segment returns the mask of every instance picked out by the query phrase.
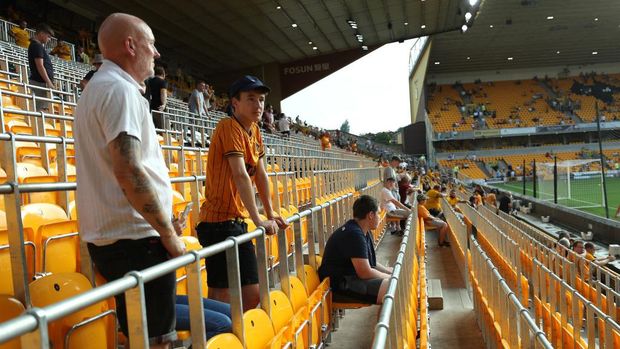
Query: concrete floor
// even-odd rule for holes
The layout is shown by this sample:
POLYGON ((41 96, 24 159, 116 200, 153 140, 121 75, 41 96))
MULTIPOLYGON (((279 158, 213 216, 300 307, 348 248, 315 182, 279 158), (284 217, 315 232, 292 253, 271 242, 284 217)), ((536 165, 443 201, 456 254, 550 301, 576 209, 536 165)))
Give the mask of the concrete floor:
POLYGON ((428 232, 426 236, 427 246, 427 279, 437 279, 441 281, 444 303, 444 310, 430 311, 430 342, 433 349, 453 348, 470 349, 482 349, 486 347, 476 320, 470 295, 465 288, 465 283, 450 249, 437 247, 437 232, 428 232))
MULTIPOLYGON (((460 273, 450 249, 437 247, 436 242, 437 238, 434 231, 426 234, 427 242, 427 271, 429 279, 441 279, 444 301, 444 309, 439 311, 431 311, 431 332, 430 341, 433 349, 444 348, 483 349, 485 346, 473 312, 473 306, 460 273)), ((380 308, 378 305, 365 308, 347 311, 344 318, 340 320, 340 328, 332 334, 332 341, 328 348, 349 349, 371 348, 374 329, 380 308)), ((396 236, 386 235, 377 250, 377 259, 379 263, 386 265, 392 264, 402 238, 396 236)))

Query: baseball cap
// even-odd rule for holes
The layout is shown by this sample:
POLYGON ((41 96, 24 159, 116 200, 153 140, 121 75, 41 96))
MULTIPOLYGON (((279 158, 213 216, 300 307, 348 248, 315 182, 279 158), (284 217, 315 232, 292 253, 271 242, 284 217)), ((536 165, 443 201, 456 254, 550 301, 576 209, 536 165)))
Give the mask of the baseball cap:
POLYGON ((399 163, 402 162, 401 158, 397 156, 393 156, 391 159, 391 161, 398 161, 399 163))
POLYGON ((251 75, 247 75, 235 81, 230 87, 229 90, 229 99, 236 95, 240 92, 257 90, 265 93, 269 93, 271 89, 267 86, 259 79, 251 75))
POLYGON ((418 202, 421 201, 426 200, 429 198, 424 194, 418 194, 416 198, 418 202))
POLYGON ((92 62, 94 64, 103 63, 103 55, 101 54, 95 54, 94 58, 92 62))

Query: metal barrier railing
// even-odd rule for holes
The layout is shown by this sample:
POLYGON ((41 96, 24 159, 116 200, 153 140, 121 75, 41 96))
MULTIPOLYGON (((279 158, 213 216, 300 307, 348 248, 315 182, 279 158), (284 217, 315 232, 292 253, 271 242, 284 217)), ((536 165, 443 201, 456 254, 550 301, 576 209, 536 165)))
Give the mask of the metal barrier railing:
MULTIPOLYGON (((14 42, 14 39, 8 35, 9 31, 14 27, 18 27, 20 25, 4 20, 0 20, 0 28, 2 35, 2 40, 9 42, 14 42)), ((57 45, 58 39, 53 37, 51 37, 45 47, 48 51, 52 49, 57 45)), ((75 45, 70 43, 66 42, 69 47, 70 47, 71 51, 71 60, 75 62, 75 45)), ((33 38, 35 34, 35 30, 27 28, 28 33, 30 34, 30 38, 33 38)))
MULTIPOLYGON (((146 319, 143 291, 142 285, 182 267, 187 267, 188 292, 190 308, 190 321, 193 347, 204 348, 204 320, 202 312, 200 263, 203 258, 222 252, 226 253, 229 265, 228 276, 230 281, 231 309, 233 333, 244 343, 244 334, 242 317, 241 290, 239 274, 238 245, 256 239, 257 254, 261 272, 266 271, 265 256, 265 232, 262 227, 252 232, 236 237, 230 237, 226 241, 195 251, 189 251, 187 254, 141 271, 130 272, 126 277, 113 281, 81 294, 43 308, 30 308, 26 314, 0 324, 0 343, 21 336, 32 347, 49 348, 49 337, 47 331, 47 324, 91 305, 98 303, 121 293, 126 294, 128 320, 130 329, 129 342, 132 348, 148 348, 148 334, 145 327, 146 319)), ((346 203, 349 209, 352 204, 350 193, 323 204, 300 212, 289 218, 288 222, 297 225, 302 218, 310 216, 312 221, 313 231, 326 232, 327 225, 319 226, 320 213, 330 206, 346 203)), ((280 280, 283 286, 287 284, 289 266, 280 266, 280 280)), ((300 276, 299 261, 301 261, 301 249, 303 244, 299 243, 299 234, 294 234, 297 241, 297 275, 300 276)), ((279 231, 280 249, 286 251, 286 236, 284 231, 279 231)), ((344 223, 342 219, 331 222, 335 225, 344 223)), ((264 295, 266 282, 261 282, 264 295)), ((268 306, 268 302, 261 301, 261 306, 268 306)), ((288 257, 281 261, 288 263, 288 257)), ((286 294, 286 286, 282 287, 286 294)))
MULTIPOLYGON (((569 314, 573 309, 590 308, 591 314, 600 314, 615 332, 618 325, 620 294, 614 287, 618 287, 617 279, 611 277, 613 272, 607 272, 601 267, 563 249, 561 254, 554 247, 558 247, 551 240, 513 217, 502 212, 498 215, 489 208, 482 206, 477 209, 463 205, 463 210, 474 226, 483 232, 484 237, 494 236, 492 246, 502 252, 502 258, 510 260, 515 269, 519 271, 517 275, 524 274, 529 284, 529 299, 534 299, 537 324, 542 317, 543 310, 548 315, 543 330, 561 347, 565 332, 572 327, 571 335, 575 344, 580 341, 579 333, 583 323, 581 318, 574 314, 569 314), (550 271, 541 282, 540 270, 550 271), (512 247, 507 250, 502 248, 507 242, 512 247), (551 280, 555 280, 553 290, 549 290, 551 280), (569 302, 581 302, 575 307, 569 302), (569 300, 563 301, 564 293, 569 300), (560 337, 554 332, 561 332, 560 337), (553 319, 560 317, 559 322, 553 319), (555 322, 556 327, 550 325, 555 322)), ((609 340, 610 332, 606 334, 588 330, 588 342, 609 340)), ((522 283, 518 282, 516 286, 520 287, 522 283)))
POLYGON ((417 277, 414 273, 414 260, 417 259, 416 248, 417 232, 417 220, 414 215, 410 215, 407 220, 406 226, 390 279, 386 293, 383 299, 383 304, 379 314, 379 318, 375 327, 373 342, 371 348, 375 349, 386 348, 403 348, 408 338, 408 327, 413 321, 417 322, 417 318, 411 319, 409 310, 412 305, 410 303, 412 293, 417 294, 418 290, 412 286, 417 284, 413 279, 417 277))
POLYGON ((502 347, 502 342, 506 342, 508 348, 542 348, 549 349, 554 348, 543 332, 538 326, 528 311, 521 303, 518 297, 505 280, 477 241, 475 237, 470 236, 470 248, 469 253, 471 257, 470 274, 474 297, 474 305, 483 337, 489 347, 502 347), (493 319, 487 316, 489 308, 494 314, 493 319), (499 334, 492 331, 498 331, 494 324, 498 322, 499 326, 499 334))
POLYGON ((536 319, 536 323, 540 325, 550 337, 552 342, 556 347, 589 348, 599 348, 603 349, 616 348, 620 343, 620 327, 611 316, 600 309, 559 276, 535 259, 533 263, 534 304, 536 319))

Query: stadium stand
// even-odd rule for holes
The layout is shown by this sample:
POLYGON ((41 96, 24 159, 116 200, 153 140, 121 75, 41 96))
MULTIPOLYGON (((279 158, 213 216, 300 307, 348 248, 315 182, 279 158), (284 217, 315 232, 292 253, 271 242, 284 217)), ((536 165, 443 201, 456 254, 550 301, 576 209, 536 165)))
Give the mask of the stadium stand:
MULTIPOLYGON (((62 299, 89 299, 90 307, 65 308, 55 315, 48 314, 50 338, 54 346, 83 347, 85 342, 97 338, 97 347, 114 348, 117 342, 137 345, 146 335, 142 332, 131 333, 128 339, 118 335, 115 328, 112 294, 122 292, 139 292, 133 285, 118 289, 98 281, 97 285, 113 292, 96 296, 98 289, 91 290, 87 277, 93 277, 87 259, 83 258, 77 233, 77 213, 72 192, 75 188, 75 172, 71 133, 72 117, 79 91, 79 80, 90 68, 74 62, 53 59, 61 89, 51 91, 52 113, 33 112, 38 99, 25 79, 25 50, 3 42, 0 63, 2 105, 0 116, 5 126, 5 133, 0 136, 5 153, 2 162, 6 181, 16 185, 2 184, 8 231, 1 236, 0 272, 4 280, 2 292, 25 300, 25 306, 35 305, 49 311, 62 299), (18 240, 25 242, 26 250, 13 248, 18 240)), ((261 277, 261 308, 241 314, 234 299, 231 304, 233 311, 233 335, 218 335, 205 344, 210 348, 244 346, 249 348, 313 347, 323 346, 335 324, 328 279, 321 283, 316 272, 326 237, 323 232, 330 232, 345 222, 355 197, 362 192, 377 196, 381 181, 374 161, 340 150, 322 151, 316 141, 304 136, 293 135, 285 139, 278 136, 265 135, 272 199, 279 212, 292 223, 290 228, 268 238, 259 229, 242 238, 254 241, 258 251, 261 277), (297 275, 289 275, 289 259, 278 257, 292 255, 297 275), (309 264, 303 264, 303 248, 309 251, 309 264), (318 249, 307 241, 319 241, 318 249)), ((192 227, 198 220, 198 208, 204 199, 201 193, 208 153, 207 140, 222 113, 214 111, 208 120, 189 113, 185 103, 171 98, 169 110, 158 113, 164 118, 166 129, 159 130, 162 149, 175 187, 174 210, 180 213, 190 201, 194 204, 189 217, 192 227)), ((428 318, 424 290, 424 259, 422 254, 411 267, 402 257, 399 261, 408 273, 401 283, 407 290, 401 301, 408 307, 404 338, 411 347, 415 346, 418 322, 422 331, 420 347, 428 347, 428 318)), ((210 252, 201 249, 195 238, 193 229, 187 228, 183 238, 189 250, 196 251, 165 267, 176 269, 179 294, 206 296, 204 261, 195 265, 210 252)), ((204 344, 204 331, 179 332, 180 341, 204 344)), ((384 235, 385 213, 381 213, 382 223, 373 234, 377 245, 384 235)), ((43 338, 26 334, 23 340, 35 343, 43 338)), ((195 321, 196 314, 192 314, 192 328, 205 328, 195 321)), ((9 300, 3 307, 17 309, 15 301, 9 300)), ((152 278, 147 270, 139 274, 147 281, 152 278)), ((2 314, 12 318, 19 314, 17 310, 2 314)), ((416 249, 423 248, 413 230, 410 236, 417 238, 416 249)), ((415 245, 403 243, 411 254, 415 245)), ((124 282, 134 283, 136 279, 129 275, 124 282)), ((28 332, 12 332, 11 338, 28 332)), ((32 315, 21 315, 16 321, 28 318, 32 315)))

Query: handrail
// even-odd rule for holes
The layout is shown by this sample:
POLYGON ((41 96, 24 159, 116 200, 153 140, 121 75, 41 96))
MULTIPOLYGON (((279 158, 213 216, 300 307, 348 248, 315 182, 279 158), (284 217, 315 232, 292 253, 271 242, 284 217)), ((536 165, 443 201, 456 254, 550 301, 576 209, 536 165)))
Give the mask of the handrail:
MULTIPOLYGON (((264 227, 260 227, 255 230, 234 238, 229 238, 222 242, 194 251, 140 271, 130 273, 126 276, 62 301, 40 308, 32 308, 25 314, 0 324, 0 343, 26 334, 46 326, 48 322, 56 320, 94 304, 98 303, 118 294, 131 290, 141 284, 151 281, 182 267, 186 267, 206 257, 235 248, 240 244, 262 237, 265 232, 264 227)), ((312 207, 292 216, 287 219, 287 223, 294 223, 311 214, 347 198, 351 197, 350 193, 338 197, 323 204, 312 207)), ((46 341, 41 340, 42 347, 47 348, 50 344, 46 341)))
POLYGON ((397 290, 404 288, 403 282, 408 281, 411 276, 400 273, 409 269, 405 268, 404 264, 412 263, 413 256, 407 256, 409 251, 408 244, 415 242, 416 231, 411 232, 411 228, 414 215, 410 214, 406 222, 406 226, 400 247, 396 259, 387 289, 375 328, 374 332, 374 336, 371 348, 376 349, 385 348, 387 343, 390 330, 395 331, 389 325, 395 323, 392 321, 398 296, 405 299, 408 295, 402 295, 402 291, 397 296, 397 290), (406 280, 400 282, 401 277, 406 280))

